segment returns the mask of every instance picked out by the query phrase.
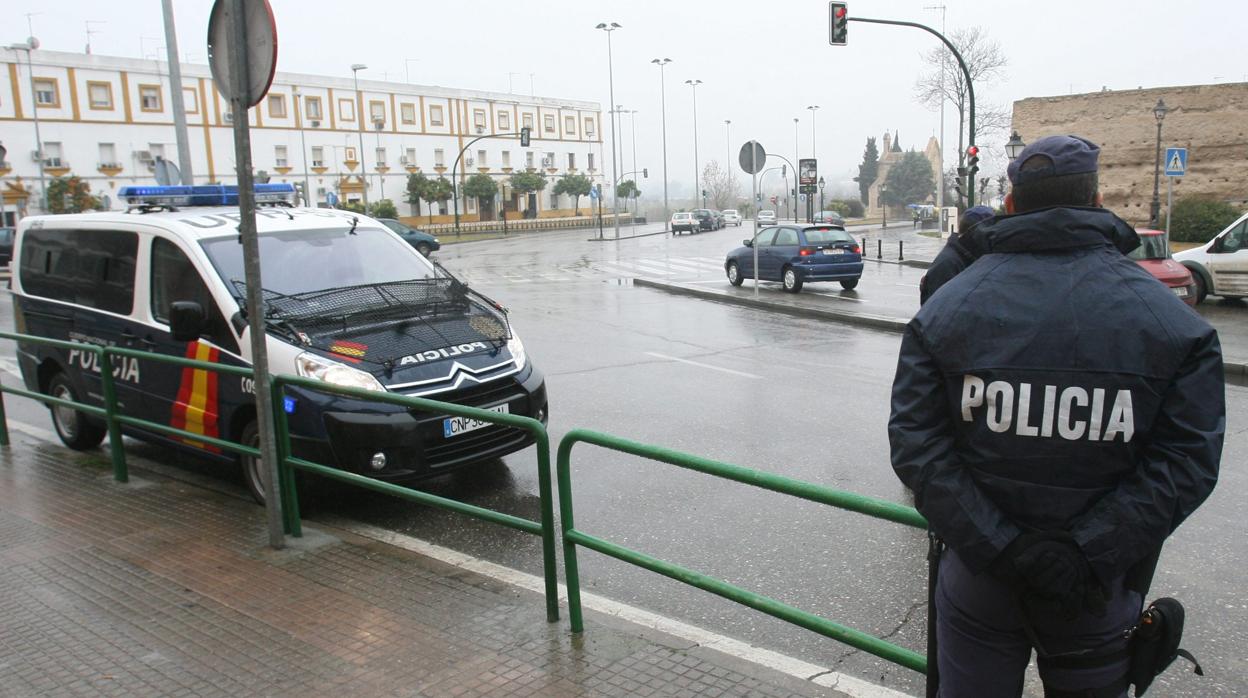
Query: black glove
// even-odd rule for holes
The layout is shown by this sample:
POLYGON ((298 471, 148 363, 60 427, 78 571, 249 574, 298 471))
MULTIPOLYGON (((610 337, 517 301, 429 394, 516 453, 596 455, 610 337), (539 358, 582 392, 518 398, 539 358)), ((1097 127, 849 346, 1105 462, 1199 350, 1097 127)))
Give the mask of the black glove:
POLYGON ((1070 535, 1064 532, 1023 533, 1006 548, 994 569, 998 575, 1024 593, 1051 602, 1058 607, 1065 617, 1072 618, 1084 609, 1103 615, 1105 607, 1104 593, 1100 588, 1084 555, 1070 535))

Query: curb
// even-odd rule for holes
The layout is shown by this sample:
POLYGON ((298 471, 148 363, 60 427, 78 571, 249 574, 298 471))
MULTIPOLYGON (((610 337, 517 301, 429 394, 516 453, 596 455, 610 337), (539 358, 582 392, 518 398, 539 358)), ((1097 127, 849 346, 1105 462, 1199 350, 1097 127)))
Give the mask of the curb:
POLYGON ((900 333, 904 331, 909 321, 905 319, 830 309, 813 308, 790 305, 706 289, 698 288, 638 277, 633 280, 634 286, 649 287, 675 294, 692 296, 751 308, 769 310, 784 314, 844 323, 900 333))

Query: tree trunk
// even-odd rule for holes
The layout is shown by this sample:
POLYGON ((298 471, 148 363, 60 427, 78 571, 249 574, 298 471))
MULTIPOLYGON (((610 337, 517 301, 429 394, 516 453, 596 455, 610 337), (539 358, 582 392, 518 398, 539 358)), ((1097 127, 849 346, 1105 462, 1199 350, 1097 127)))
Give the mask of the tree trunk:
POLYGON ((579 216, 579 195, 574 195, 574 216, 579 216))

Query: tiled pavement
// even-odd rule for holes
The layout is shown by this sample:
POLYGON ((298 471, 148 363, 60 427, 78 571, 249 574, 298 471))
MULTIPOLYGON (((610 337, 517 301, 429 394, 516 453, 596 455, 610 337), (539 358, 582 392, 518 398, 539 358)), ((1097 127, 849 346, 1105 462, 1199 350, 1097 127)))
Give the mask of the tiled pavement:
POLYGON ((101 455, 80 455, 14 432, 14 445, 0 452, 0 695, 215 696, 277 695, 320 696, 754 696, 839 695, 826 688, 615 620, 591 614, 584 637, 571 638, 566 620, 548 625, 540 596, 338 529, 311 526, 303 541, 281 552, 267 548, 263 510, 247 501, 140 470, 126 486, 112 482, 101 455))

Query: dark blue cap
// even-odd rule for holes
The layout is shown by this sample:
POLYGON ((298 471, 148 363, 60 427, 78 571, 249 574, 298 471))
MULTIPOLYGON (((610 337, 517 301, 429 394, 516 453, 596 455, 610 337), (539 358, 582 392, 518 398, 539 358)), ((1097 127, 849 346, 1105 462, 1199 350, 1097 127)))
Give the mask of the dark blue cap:
POLYGON ((1098 168, 1099 146, 1085 139, 1075 136, 1049 136, 1040 139, 1026 146, 1016 159, 1009 163, 1007 171, 1010 182, 1015 186, 1057 176, 1096 172, 1098 168), (1041 157, 1051 162, 1049 166, 1021 171, 1021 165, 1034 157, 1041 157))
POLYGON ((982 205, 977 205, 965 211, 959 219, 960 232, 965 232, 965 230, 961 230, 962 226, 968 229, 978 223, 993 217, 995 213, 990 207, 982 205))

